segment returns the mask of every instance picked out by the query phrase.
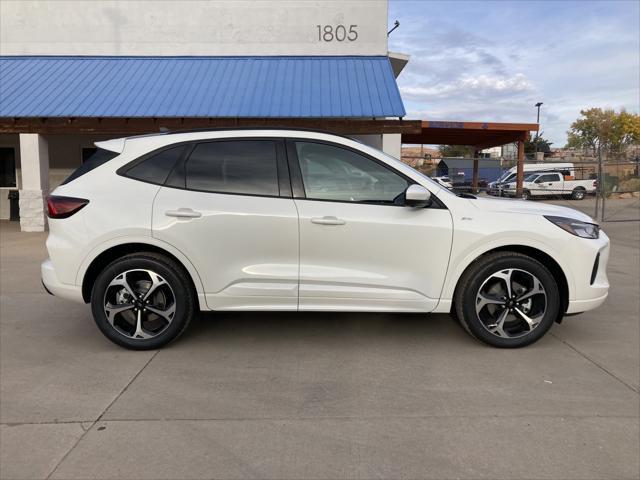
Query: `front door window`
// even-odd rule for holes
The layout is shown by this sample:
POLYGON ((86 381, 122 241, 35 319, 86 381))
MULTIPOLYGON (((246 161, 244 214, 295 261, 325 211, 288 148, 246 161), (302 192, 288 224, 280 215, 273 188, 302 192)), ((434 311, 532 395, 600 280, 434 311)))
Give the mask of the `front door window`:
POLYGON ((402 177, 378 163, 362 155, 346 149, 330 145, 310 142, 296 142, 296 149, 302 175, 306 199, 379 204, 396 204, 408 186, 408 182, 402 177))

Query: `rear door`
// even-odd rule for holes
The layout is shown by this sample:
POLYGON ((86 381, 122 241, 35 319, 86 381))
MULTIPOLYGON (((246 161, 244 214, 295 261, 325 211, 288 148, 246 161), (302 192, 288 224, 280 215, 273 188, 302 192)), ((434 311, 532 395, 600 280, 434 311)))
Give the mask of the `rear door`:
POLYGON ((175 246, 186 255, 198 271, 204 286, 208 307, 215 310, 250 309, 297 310, 298 292, 298 222, 296 208, 292 199, 283 140, 271 138, 260 139, 250 138, 212 141, 194 144, 169 177, 155 199, 153 211, 153 235, 175 246))
POLYGON ((430 311, 437 305, 448 264, 452 237, 452 222, 449 210, 441 208, 412 208, 403 206, 403 193, 412 181, 379 161, 347 147, 325 142, 296 140, 288 142, 288 153, 296 206, 299 213, 300 247, 300 310, 411 311, 430 311))

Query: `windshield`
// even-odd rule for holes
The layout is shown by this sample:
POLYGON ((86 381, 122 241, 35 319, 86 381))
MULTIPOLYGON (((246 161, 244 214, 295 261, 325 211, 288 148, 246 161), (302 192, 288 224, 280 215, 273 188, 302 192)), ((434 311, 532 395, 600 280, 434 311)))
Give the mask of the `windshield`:
POLYGON ((525 175, 524 181, 527 182, 532 182, 537 178, 539 174, 535 173, 537 174, 530 174, 526 176, 525 175))
POLYGON ((513 174, 509 171, 506 171, 502 173, 502 175, 495 181, 499 182, 506 181, 508 177, 512 175, 513 174))

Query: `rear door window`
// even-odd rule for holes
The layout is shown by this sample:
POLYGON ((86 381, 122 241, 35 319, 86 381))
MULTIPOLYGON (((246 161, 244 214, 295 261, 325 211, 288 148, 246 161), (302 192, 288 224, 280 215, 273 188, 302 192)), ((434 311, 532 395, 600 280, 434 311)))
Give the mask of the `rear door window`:
POLYGON ((276 142, 269 140, 240 140, 238 141, 221 141, 198 144, 189 157, 185 165, 186 173, 186 189, 220 193, 269 196, 279 196, 276 142))

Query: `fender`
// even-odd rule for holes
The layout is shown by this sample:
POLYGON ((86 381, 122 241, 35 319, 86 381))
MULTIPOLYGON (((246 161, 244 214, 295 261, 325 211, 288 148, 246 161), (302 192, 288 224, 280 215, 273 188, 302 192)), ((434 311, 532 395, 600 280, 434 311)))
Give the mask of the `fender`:
POLYGON ((77 272, 75 281, 76 285, 81 285, 88 269, 94 259, 104 252, 116 246, 132 243, 148 244, 166 251, 176 257, 186 269, 195 285, 199 300, 201 310, 208 310, 205 299, 203 283, 197 270, 188 258, 179 250, 172 245, 168 243, 150 236, 118 236, 105 241, 93 248, 85 257, 79 267, 77 272))
MULTIPOLYGON (((460 278, 469 265, 479 257, 486 253, 499 248, 515 245, 532 248, 542 251, 556 261, 565 274, 569 291, 569 300, 573 300, 575 288, 575 282, 571 270, 563 260, 563 256, 555 249, 543 241, 537 238, 531 238, 530 233, 526 237, 522 235, 515 235, 505 236, 499 233, 488 237, 483 237, 481 241, 477 242, 468 248, 460 252, 455 251, 455 239, 454 242, 454 249, 451 254, 450 263, 454 268, 450 269, 446 276, 441 298, 443 304, 442 308, 447 308, 446 305, 450 307, 455 289, 460 278)), ((441 306, 439 303, 437 311, 441 311, 441 306)))

